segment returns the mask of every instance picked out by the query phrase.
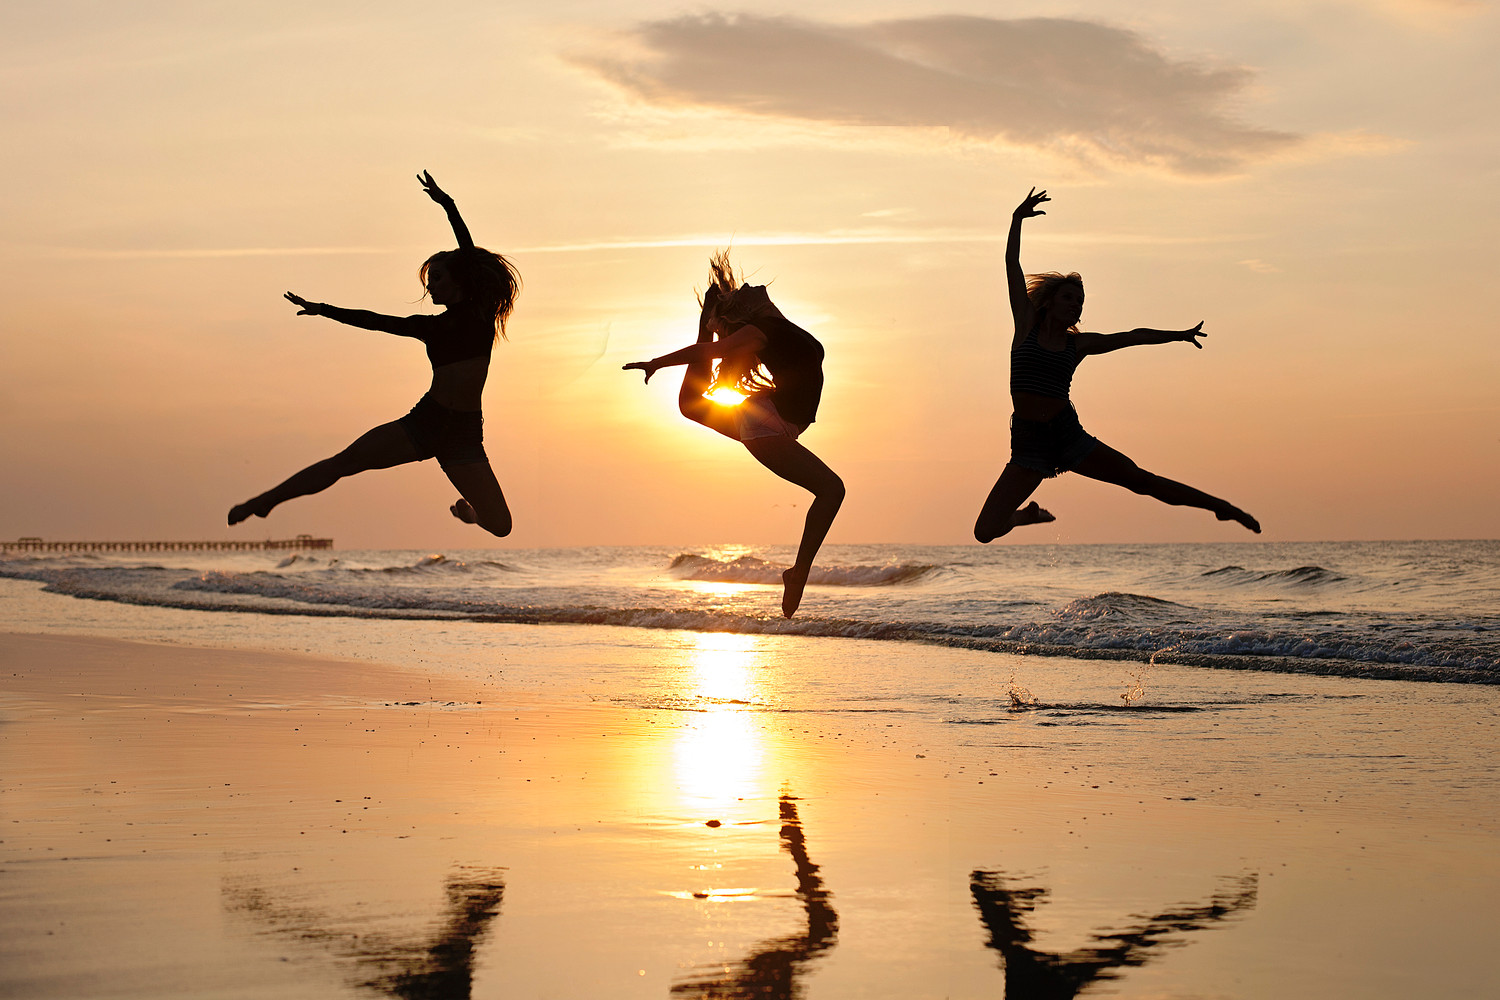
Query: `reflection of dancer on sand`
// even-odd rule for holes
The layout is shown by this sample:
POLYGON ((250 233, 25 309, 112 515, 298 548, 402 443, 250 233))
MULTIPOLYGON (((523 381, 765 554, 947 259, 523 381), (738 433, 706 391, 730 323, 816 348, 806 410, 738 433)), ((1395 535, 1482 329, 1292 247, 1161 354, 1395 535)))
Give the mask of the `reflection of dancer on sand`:
POLYGON ((703 298, 697 343, 650 361, 627 364, 624 369, 643 369, 647 382, 659 368, 687 365, 678 401, 683 415, 743 444, 753 457, 780 477, 813 493, 795 563, 784 574, 783 614, 790 618, 799 606, 813 561, 842 503, 845 492, 841 478, 796 439, 814 421, 821 395, 823 347, 812 335, 786 319, 768 297, 764 286, 743 285, 735 276, 726 252, 711 259, 712 281, 703 298), (715 389, 736 389, 746 397, 744 401, 730 406, 707 397, 715 389))
POLYGON ((1021 506, 1045 479, 1069 470, 1174 505, 1203 508, 1222 520, 1233 520, 1258 533, 1262 530, 1254 517, 1228 502, 1178 482, 1142 470, 1129 458, 1085 432, 1069 399, 1072 377, 1081 359, 1131 346, 1188 342, 1201 349, 1202 324, 1183 331, 1162 331, 1143 328, 1112 334, 1078 332, 1077 325, 1085 298, 1080 275, 1053 273, 1025 276, 1019 260, 1021 227, 1025 218, 1045 214, 1036 207, 1049 199, 1046 193, 1032 191, 1014 212, 1005 253, 1006 274, 1014 322, 1010 382, 1014 411, 1011 424, 1011 459, 987 497, 973 530, 977 540, 986 543, 1018 526, 1053 521, 1054 516, 1034 502, 1021 506))
POLYGON ((799 978, 813 960, 833 947, 837 941, 838 916, 831 903, 832 895, 824 886, 818 865, 812 862, 794 797, 784 792, 779 799, 781 843, 796 865, 797 895, 806 913, 806 931, 761 943, 751 955, 735 964, 705 975, 691 977, 670 987, 674 996, 703 998, 707 1000, 748 1000, 753 997, 768 1000, 790 1000, 801 995, 799 978))
POLYGON ((351 984, 387 994, 395 1000, 470 1000, 476 952, 499 913, 505 886, 498 872, 460 871, 446 881, 444 921, 424 929, 421 938, 388 935, 372 929, 372 913, 362 913, 342 918, 311 908, 278 903, 269 890, 253 885, 226 885, 226 907, 253 917, 266 925, 269 931, 285 939, 323 947, 337 960, 354 962, 348 978, 351 984))
POLYGON ((1229 880, 1230 886, 1203 904, 1181 904, 1151 917, 1135 916, 1136 923, 1117 930, 1102 930, 1091 935, 1092 944, 1066 953, 1042 951, 1033 947, 1035 936, 1026 919, 1046 897, 1049 890, 1038 886, 1017 887, 1009 884, 1001 871, 973 871, 970 889, 984 925, 991 935, 987 945, 1003 954, 1006 1000, 1070 1000, 1092 983, 1117 977, 1121 968, 1143 966, 1165 948, 1184 945, 1183 935, 1209 928, 1256 906, 1259 879, 1253 874, 1229 880))
POLYGON ((483 447, 481 401, 494 339, 510 313, 519 284, 518 274, 504 257, 476 246, 452 199, 424 172, 419 178, 424 191, 445 210, 458 242, 458 249, 435 254, 424 263, 418 275, 433 302, 446 308, 441 314, 399 317, 311 302, 288 291, 285 297, 299 307, 298 315, 324 316, 348 325, 416 339, 424 344, 433 370, 431 388, 406 416, 368 431, 340 453, 306 468, 272 489, 229 510, 228 523, 234 525, 252 516, 266 517, 277 505, 297 497, 321 492, 347 475, 435 458, 461 496, 449 509, 455 517, 503 537, 511 532, 511 514, 483 447))

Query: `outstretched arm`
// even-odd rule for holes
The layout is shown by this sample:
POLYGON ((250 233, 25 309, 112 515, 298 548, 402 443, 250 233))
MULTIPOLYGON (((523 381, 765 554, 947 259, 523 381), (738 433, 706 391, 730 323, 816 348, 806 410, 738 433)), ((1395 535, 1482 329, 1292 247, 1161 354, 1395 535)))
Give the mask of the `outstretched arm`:
POLYGON ((1167 331, 1144 328, 1113 334, 1079 333, 1074 341, 1079 355, 1102 354, 1128 347, 1183 342, 1191 343, 1201 350, 1203 346, 1197 339, 1205 336, 1201 322, 1191 329, 1178 331, 1167 331))
POLYGON ((424 171, 417 177, 424 191, 432 200, 444 208, 460 249, 466 250, 473 249, 475 245, 470 233, 457 208, 454 199, 439 187, 428 171, 424 171))
POLYGON ((1015 325, 1015 339, 1022 339, 1028 334, 1033 323, 1032 308, 1027 293, 1025 276, 1020 263, 1020 244, 1022 223, 1027 218, 1047 214, 1037 208, 1039 204, 1050 200, 1045 190, 1037 192, 1033 187, 1021 204, 1014 210, 1005 252, 1006 277, 1010 303, 1015 325))
MULTIPOLYGON (((643 370, 646 383, 661 368, 705 363, 728 356, 747 352, 758 353, 766 344, 765 334, 759 328, 747 325, 720 340, 702 340, 692 345, 648 361, 631 363, 622 366, 622 370, 643 370)), ((709 330, 705 323, 700 322, 700 336, 709 330)))
POLYGON ((399 336, 422 338, 421 325, 432 318, 421 316, 399 317, 362 310, 343 308, 324 303, 313 302, 287 291, 283 297, 299 307, 297 315, 308 315, 326 317, 344 324, 399 336))

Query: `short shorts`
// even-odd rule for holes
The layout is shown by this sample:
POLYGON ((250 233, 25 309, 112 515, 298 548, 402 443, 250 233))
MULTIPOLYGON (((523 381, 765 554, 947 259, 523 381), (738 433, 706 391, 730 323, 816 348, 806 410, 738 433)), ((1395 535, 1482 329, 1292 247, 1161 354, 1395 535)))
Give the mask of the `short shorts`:
POLYGON ((796 440, 805 427, 788 422, 781 417, 772 400, 766 395, 751 395, 734 408, 737 436, 741 442, 759 438, 783 436, 796 440))
POLYGON ((1084 430, 1074 409, 1070 405, 1049 421, 1031 421, 1013 415, 1011 419, 1011 462, 1022 467, 1040 472, 1049 477, 1074 469, 1100 442, 1084 430))
POLYGON ((442 465, 458 465, 488 462, 483 443, 483 419, 480 411, 460 411, 452 410, 435 401, 429 394, 423 396, 408 414, 399 419, 398 423, 407 434, 422 460, 435 457, 442 465))

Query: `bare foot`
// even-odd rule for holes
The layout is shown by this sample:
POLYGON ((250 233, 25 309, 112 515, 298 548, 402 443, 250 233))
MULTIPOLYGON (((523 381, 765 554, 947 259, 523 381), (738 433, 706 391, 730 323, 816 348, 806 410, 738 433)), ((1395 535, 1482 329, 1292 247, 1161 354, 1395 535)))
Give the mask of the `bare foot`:
POLYGON ((1259 522, 1255 518, 1239 508, 1230 505, 1224 510, 1216 513, 1217 519, 1223 521, 1232 520, 1237 522, 1258 535, 1262 530, 1259 522))
POLYGON ((469 524, 478 524, 477 515, 468 500, 461 498, 450 506, 450 513, 459 520, 469 524))
POLYGON ((1012 519, 1013 526, 1052 522, 1056 520, 1055 516, 1045 509, 1041 508, 1035 500, 1025 507, 1015 512, 1012 519))
POLYGON ((789 618, 793 617, 800 604, 807 581, 810 568, 801 568, 794 566, 783 572, 784 591, 782 605, 784 617, 789 618))
POLYGON ((266 504, 258 497, 232 507, 228 513, 227 522, 231 526, 242 522, 253 516, 265 518, 272 508, 266 504))
POLYGON ((975 536, 977 541, 986 544, 997 538, 1009 533, 1014 527, 1025 525, 1051 522, 1056 520, 1055 516, 1041 507, 1034 500, 1030 504, 1012 513, 1009 524, 996 533, 986 536, 980 533, 980 528, 976 523, 975 536))

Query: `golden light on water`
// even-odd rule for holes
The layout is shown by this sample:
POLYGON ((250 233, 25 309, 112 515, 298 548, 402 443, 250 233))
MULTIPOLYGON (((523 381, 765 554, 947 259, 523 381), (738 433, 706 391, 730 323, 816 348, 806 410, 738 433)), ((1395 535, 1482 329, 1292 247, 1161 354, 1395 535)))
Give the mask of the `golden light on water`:
POLYGON ((754 671, 759 642, 755 636, 715 633, 694 635, 691 668, 684 676, 684 697, 693 699, 702 707, 679 737, 675 752, 676 774, 685 805, 690 811, 722 811, 743 800, 760 797, 765 751, 762 732, 753 712, 747 710, 758 694, 754 671))

